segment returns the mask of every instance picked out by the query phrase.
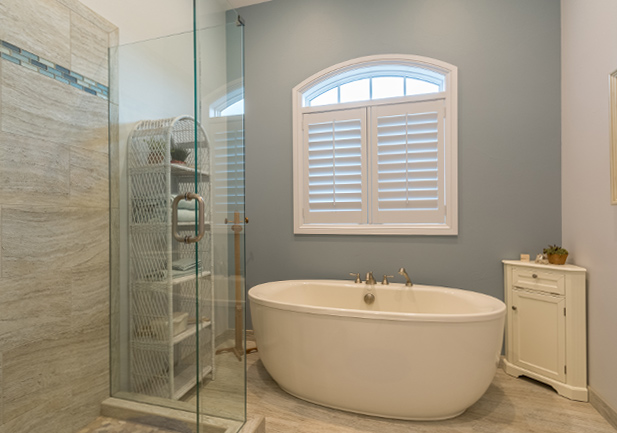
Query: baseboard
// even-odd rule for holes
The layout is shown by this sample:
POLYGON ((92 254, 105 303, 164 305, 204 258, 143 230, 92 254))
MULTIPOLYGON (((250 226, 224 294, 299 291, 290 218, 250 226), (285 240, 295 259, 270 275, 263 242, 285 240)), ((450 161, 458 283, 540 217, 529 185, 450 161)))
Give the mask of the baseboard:
POLYGON ((589 403, 617 430, 617 411, 608 404, 591 386, 588 387, 589 395, 589 403))

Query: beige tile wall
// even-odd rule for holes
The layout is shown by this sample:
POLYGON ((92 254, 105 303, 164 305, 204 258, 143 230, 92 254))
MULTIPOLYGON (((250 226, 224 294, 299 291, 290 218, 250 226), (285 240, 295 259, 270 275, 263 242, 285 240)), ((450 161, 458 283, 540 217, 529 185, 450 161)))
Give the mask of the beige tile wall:
MULTIPOLYGON (((101 401, 109 395, 109 230, 108 163, 108 102, 100 98, 4 60, 0 60, 0 433, 74 433, 98 416, 101 401)), ((0 5, 0 38, 103 84, 108 84, 107 45, 117 38, 116 28, 75 0, 1 0, 0 5)))
POLYGON ((71 54, 70 43, 70 32, 71 28, 70 9, 60 4, 55 0, 1 0, 0 5, 0 38, 17 46, 70 69, 71 54))

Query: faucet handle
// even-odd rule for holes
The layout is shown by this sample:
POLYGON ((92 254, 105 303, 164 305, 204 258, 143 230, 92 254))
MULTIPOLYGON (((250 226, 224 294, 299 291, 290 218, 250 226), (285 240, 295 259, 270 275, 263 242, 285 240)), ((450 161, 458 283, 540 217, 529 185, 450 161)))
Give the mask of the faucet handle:
POLYGON ((360 276, 360 273, 349 273, 349 275, 355 277, 355 283, 362 283, 360 276))
POLYGON ((394 278, 394 276, 392 275, 386 275, 384 274, 383 276, 382 285, 388 285, 390 284, 388 280, 388 278, 394 278))

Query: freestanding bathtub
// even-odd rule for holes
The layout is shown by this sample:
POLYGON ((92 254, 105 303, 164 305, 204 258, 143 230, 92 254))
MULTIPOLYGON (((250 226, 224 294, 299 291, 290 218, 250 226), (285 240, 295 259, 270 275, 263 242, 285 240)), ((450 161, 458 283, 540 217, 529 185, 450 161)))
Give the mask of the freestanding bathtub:
POLYGON ((506 310, 503 301, 479 293, 450 288, 415 285, 411 287, 397 284, 371 286, 342 281, 316 280, 312 281, 285 281, 262 284, 249 289, 249 296, 254 330, 261 360, 269 373, 282 389, 299 398, 328 407, 381 417, 411 420, 437 420, 455 417, 462 413, 485 393, 495 374, 501 351, 506 310), (364 295, 370 291, 376 296, 374 303, 369 305, 364 302, 364 295))

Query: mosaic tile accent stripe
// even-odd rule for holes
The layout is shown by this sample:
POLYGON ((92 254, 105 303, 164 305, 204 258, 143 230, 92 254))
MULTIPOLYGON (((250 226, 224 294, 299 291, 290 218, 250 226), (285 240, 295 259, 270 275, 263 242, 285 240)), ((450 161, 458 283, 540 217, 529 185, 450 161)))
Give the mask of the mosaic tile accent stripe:
POLYGON ((109 88, 105 86, 66 68, 42 58, 5 41, 0 40, 0 58, 22 66, 63 83, 74 87, 95 96, 108 100, 109 96, 109 88))

